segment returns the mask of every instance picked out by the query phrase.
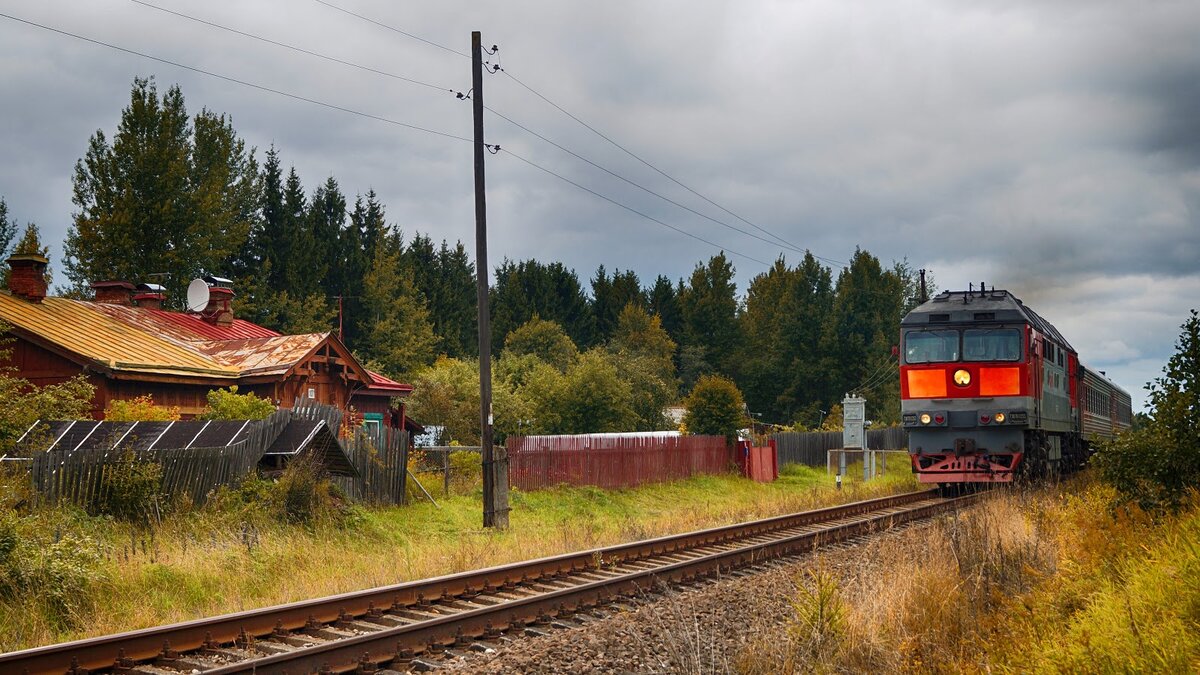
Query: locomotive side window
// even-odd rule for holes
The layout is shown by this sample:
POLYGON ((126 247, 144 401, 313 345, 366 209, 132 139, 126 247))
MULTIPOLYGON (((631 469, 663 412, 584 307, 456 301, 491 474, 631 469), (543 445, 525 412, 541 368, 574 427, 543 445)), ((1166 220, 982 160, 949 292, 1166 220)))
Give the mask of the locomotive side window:
POLYGON ((964 331, 963 342, 964 361, 1017 361, 1021 359, 1021 338, 1018 330, 1010 328, 999 328, 997 329, 969 329, 964 331))
POLYGON ((939 331, 911 331, 904 336, 905 348, 905 362, 909 364, 933 363, 957 361, 959 357, 959 335, 957 330, 941 330, 939 331))

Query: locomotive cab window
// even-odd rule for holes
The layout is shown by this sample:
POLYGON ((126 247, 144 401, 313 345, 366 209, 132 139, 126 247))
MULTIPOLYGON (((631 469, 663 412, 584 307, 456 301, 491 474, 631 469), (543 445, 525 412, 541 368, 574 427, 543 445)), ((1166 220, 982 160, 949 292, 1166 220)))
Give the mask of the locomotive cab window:
POLYGON ((955 330, 939 330, 937 331, 911 331, 904 336, 905 350, 905 362, 909 364, 934 363, 957 361, 959 357, 959 333, 955 330))
POLYGON ((963 353, 965 361, 1017 361, 1021 359, 1021 338, 1018 330, 1011 328, 998 328, 996 329, 969 329, 964 331, 963 340, 963 353))

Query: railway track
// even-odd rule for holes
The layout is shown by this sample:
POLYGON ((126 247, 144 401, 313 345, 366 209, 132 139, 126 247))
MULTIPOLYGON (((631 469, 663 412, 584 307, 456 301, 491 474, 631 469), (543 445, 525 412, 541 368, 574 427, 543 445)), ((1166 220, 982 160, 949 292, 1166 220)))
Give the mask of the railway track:
POLYGON ((690 582, 960 508, 981 495, 944 499, 931 490, 904 494, 672 536, 556 556, 205 619, 9 653, 0 655, 0 673, 71 674, 106 672, 148 675, 201 672, 211 675, 251 672, 282 673, 402 671, 423 666, 423 659, 449 651, 477 649, 517 632, 537 632, 551 624, 562 624, 596 607, 649 590, 657 583, 690 582))

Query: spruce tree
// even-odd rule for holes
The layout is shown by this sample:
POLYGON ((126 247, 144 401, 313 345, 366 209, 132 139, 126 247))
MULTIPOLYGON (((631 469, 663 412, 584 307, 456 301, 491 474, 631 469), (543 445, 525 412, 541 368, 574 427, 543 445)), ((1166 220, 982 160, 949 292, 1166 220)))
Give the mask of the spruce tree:
POLYGON ((91 137, 85 156, 76 163, 72 197, 77 209, 65 243, 65 270, 75 292, 85 293, 91 281, 106 279, 143 280, 150 274, 163 274, 171 298, 178 302, 189 280, 203 272, 231 275, 238 255, 242 252, 257 206, 256 186, 257 168, 253 151, 247 151, 227 117, 203 110, 190 122, 179 87, 173 86, 161 98, 152 80, 136 79, 111 145, 102 130, 91 137))

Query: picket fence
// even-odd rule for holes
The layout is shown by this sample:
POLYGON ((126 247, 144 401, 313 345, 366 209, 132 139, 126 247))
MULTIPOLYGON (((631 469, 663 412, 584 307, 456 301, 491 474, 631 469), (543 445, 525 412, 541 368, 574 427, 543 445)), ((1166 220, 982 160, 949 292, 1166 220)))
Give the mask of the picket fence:
POLYGON ((509 465, 509 480, 511 485, 522 490, 537 490, 561 484, 597 486, 603 488, 626 488, 648 483, 680 479, 699 474, 716 474, 730 471, 734 458, 733 451, 724 438, 717 436, 669 436, 658 434, 591 434, 567 436, 509 436, 506 442, 509 465))
POLYGON ((185 497, 197 504, 203 503, 210 492, 221 486, 233 484, 255 469, 264 452, 291 420, 289 411, 279 411, 249 429, 247 437, 234 445, 210 447, 135 449, 115 448, 109 444, 31 453, 30 476, 33 487, 39 498, 51 503, 66 501, 82 505, 101 503, 108 498, 113 474, 127 469, 132 462, 156 462, 162 469, 161 493, 174 497, 185 497))
MULTIPOLYGON (((331 434, 339 435, 343 417, 341 411, 332 406, 310 405, 278 410, 266 419, 250 423, 241 441, 226 446, 152 449, 117 447, 117 443, 93 443, 86 447, 67 447, 38 450, 36 445, 28 445, 23 457, 7 457, 8 462, 28 467, 31 484, 39 499, 50 503, 69 502, 85 506, 106 502, 112 488, 114 476, 136 462, 155 462, 161 467, 161 493, 171 498, 186 498, 195 504, 202 504, 213 490, 236 484, 255 471, 262 457, 293 419, 324 420, 331 434)), ((351 500, 385 504, 404 504, 408 437, 404 431, 385 429, 374 432, 359 427, 349 438, 338 438, 339 444, 356 471, 356 476, 331 478, 351 500)))

